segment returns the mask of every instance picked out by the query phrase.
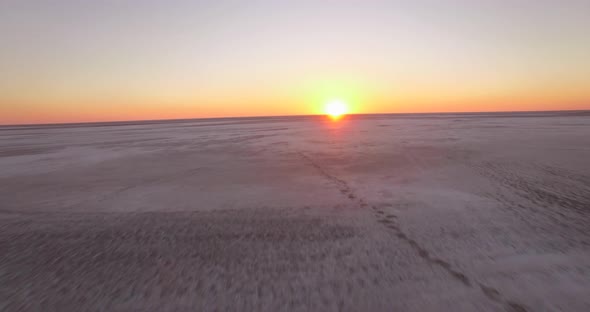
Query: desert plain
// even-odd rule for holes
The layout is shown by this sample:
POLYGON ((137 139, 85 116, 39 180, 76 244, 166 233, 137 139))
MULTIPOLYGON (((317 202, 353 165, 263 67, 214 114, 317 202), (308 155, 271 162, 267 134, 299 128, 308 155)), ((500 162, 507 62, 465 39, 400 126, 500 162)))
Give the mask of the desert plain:
POLYGON ((244 118, 0 127, 0 311, 583 311, 590 311, 590 112, 541 112, 531 113, 376 115, 350 115, 336 121, 320 116, 244 118))

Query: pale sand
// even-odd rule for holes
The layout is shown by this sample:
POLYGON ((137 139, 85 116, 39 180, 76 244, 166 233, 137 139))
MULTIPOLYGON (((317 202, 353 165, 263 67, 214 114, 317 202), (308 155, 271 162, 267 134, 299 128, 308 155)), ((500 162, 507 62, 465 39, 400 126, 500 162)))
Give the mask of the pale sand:
POLYGON ((590 113, 458 115, 355 116, 336 123, 309 117, 232 119, 142 123, 13 127, 0 127, 0 311, 280 311, 590 311, 590 113))

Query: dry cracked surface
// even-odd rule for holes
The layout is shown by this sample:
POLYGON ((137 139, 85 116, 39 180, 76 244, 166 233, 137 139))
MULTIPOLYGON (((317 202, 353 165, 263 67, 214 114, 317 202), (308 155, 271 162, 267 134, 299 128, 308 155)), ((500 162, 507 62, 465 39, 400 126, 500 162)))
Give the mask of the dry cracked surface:
POLYGON ((5 311, 375 311, 589 311, 590 303, 590 117, 583 113, 547 114, 356 116, 336 122, 315 118, 262 118, 65 126, 0 127, 0 310, 5 311))

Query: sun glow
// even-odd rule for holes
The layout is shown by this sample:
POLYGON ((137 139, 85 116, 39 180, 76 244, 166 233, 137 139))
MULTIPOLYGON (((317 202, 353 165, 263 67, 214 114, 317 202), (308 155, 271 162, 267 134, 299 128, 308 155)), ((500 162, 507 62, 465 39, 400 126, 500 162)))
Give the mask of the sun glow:
POLYGON ((328 102, 327 102, 325 106, 325 113, 333 119, 338 119, 347 113, 348 113, 348 105, 344 102, 341 100, 333 100, 328 102))

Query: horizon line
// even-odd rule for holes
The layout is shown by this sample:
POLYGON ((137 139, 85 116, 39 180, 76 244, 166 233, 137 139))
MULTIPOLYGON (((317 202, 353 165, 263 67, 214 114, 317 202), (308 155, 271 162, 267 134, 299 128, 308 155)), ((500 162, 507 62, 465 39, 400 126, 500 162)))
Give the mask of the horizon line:
MULTIPOLYGON (((148 119, 112 120, 87 121, 71 122, 26 123, 12 124, 0 124, 0 128, 12 127, 16 128, 38 126, 44 127, 61 126, 107 126, 119 124, 138 123, 147 123, 155 124, 159 123, 176 122, 203 121, 211 121, 229 119, 247 119, 270 118, 303 117, 317 117, 328 116, 325 114, 296 114, 292 115, 265 115, 213 117, 198 117, 176 118, 148 119)), ((391 112, 385 113, 354 113, 346 114, 346 116, 361 116, 384 115, 441 115, 464 114, 468 115, 479 114, 490 114, 513 113, 517 114, 528 113, 554 113, 565 112, 569 113, 580 112, 590 112, 590 109, 576 109, 554 110, 541 110, 489 111, 456 111, 434 112, 418 112, 396 113, 391 112)))

